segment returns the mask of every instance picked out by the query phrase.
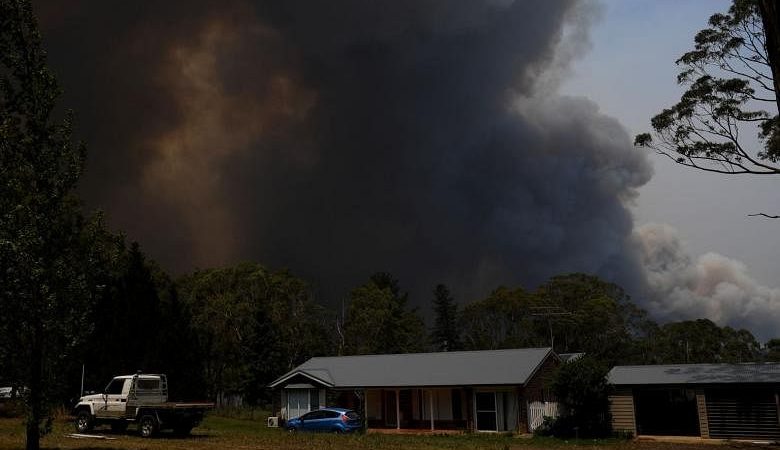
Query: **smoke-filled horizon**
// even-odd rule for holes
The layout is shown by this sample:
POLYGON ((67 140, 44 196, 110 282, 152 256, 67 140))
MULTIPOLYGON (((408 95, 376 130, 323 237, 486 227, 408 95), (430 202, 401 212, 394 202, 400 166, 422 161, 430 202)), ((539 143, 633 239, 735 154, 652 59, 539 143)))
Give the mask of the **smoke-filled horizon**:
POLYGON ((81 192, 90 206, 106 209, 112 224, 143 244, 149 254, 175 273, 247 260, 289 269, 313 282, 327 302, 335 302, 377 270, 392 272, 419 305, 428 303, 435 283, 449 284, 462 302, 474 300, 500 284, 534 286, 553 275, 570 272, 591 272, 623 286, 643 306, 655 307, 666 292, 648 273, 647 248, 639 244, 629 206, 653 172, 646 156, 632 148, 629 137, 617 120, 602 115, 590 100, 556 95, 556 85, 574 55, 582 51, 594 5, 581 2, 452 1, 398 0, 390 2, 338 1, 333 2, 237 0, 215 3, 197 1, 152 3, 108 1, 37 2, 45 43, 65 94, 63 103, 77 111, 79 134, 91 149, 81 192))

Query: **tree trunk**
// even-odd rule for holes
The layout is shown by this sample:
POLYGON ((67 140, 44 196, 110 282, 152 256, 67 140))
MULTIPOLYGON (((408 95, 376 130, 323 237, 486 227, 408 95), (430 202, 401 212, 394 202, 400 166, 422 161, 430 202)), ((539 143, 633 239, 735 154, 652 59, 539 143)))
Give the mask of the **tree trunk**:
POLYGON ((27 419, 26 430, 26 450, 40 450, 40 425, 44 418, 43 397, 42 393, 43 383, 42 379, 43 373, 43 334, 42 325, 37 318, 38 321, 35 325, 33 333, 30 366, 29 391, 29 398, 30 412, 27 419))
POLYGON ((775 91, 776 103, 780 112, 780 10, 775 0, 758 0, 765 36, 766 48, 773 78, 773 86, 775 91))

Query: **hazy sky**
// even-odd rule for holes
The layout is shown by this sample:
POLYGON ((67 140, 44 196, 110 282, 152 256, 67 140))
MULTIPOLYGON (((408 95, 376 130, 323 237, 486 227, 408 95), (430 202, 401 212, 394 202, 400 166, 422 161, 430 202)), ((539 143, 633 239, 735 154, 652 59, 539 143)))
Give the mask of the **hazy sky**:
MULTIPOLYGON (((574 95, 582 95, 595 101, 604 113, 617 118, 633 135, 650 130, 649 118, 677 101, 682 90, 676 83, 677 67, 673 61, 692 48, 694 34, 704 27, 711 13, 726 11, 731 2, 727 0, 601 0, 601 16, 591 29, 592 49, 575 62, 573 74, 566 79, 562 91, 574 95)), ((743 261, 757 280, 770 286, 780 286, 780 265, 776 263, 780 248, 780 221, 747 217, 752 212, 780 213, 780 198, 777 194, 780 177, 728 177, 689 170, 657 155, 651 155, 655 173, 651 181, 641 188, 635 211, 637 224, 660 222, 675 226, 693 255, 715 252, 743 261)))

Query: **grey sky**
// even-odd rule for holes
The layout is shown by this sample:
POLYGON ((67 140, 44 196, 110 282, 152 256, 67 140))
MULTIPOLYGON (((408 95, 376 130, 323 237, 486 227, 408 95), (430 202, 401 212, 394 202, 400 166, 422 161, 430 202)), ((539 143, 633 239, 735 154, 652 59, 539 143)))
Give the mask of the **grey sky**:
MULTIPOLYGON (((674 61, 683 53, 691 49, 695 33, 705 26, 711 13, 728 10, 729 0, 648 1, 644 0, 603 0, 601 18, 591 29, 592 50, 575 63, 572 75, 564 82, 562 93, 588 97, 597 103, 605 114, 615 117, 628 129, 631 135, 649 130, 649 118, 677 100, 681 91, 675 81, 677 70, 674 61)), ((780 221, 745 217, 752 212, 780 212, 780 200, 776 194, 780 179, 776 177, 727 177, 688 170, 656 155, 651 155, 656 175, 641 189, 635 210, 637 226, 649 222, 669 224, 676 229, 693 257, 712 251, 744 262, 752 276, 765 285, 775 288, 780 272, 776 259, 780 246, 780 221)))

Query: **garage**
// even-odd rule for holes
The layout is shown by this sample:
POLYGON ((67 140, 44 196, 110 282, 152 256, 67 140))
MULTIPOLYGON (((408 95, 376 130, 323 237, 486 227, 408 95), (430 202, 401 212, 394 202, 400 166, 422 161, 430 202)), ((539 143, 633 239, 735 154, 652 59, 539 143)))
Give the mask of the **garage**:
POLYGON ((780 363, 743 363, 739 364, 697 364, 617 366, 610 371, 608 379, 613 388, 610 403, 613 430, 633 435, 698 436, 702 438, 744 440, 780 441, 780 397, 780 363))

